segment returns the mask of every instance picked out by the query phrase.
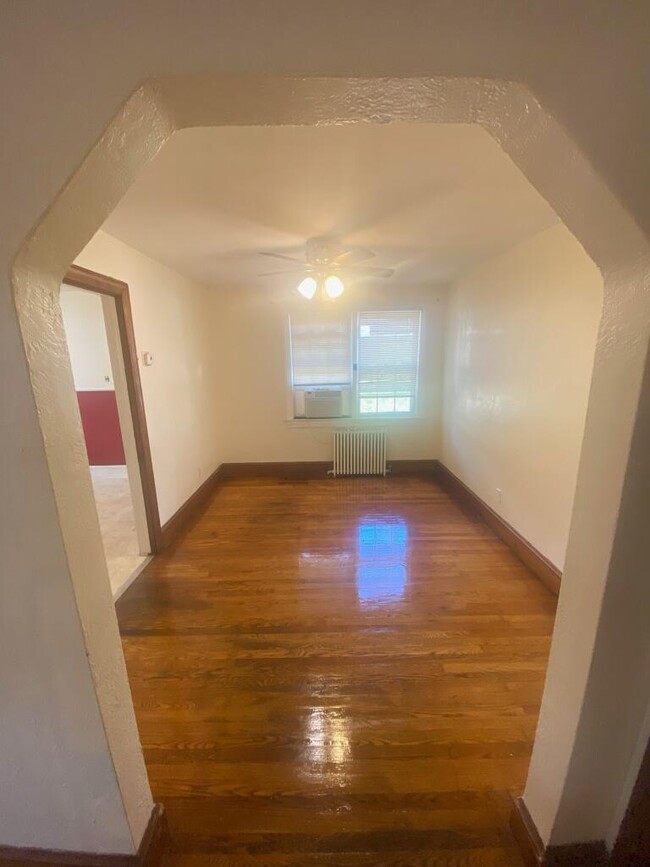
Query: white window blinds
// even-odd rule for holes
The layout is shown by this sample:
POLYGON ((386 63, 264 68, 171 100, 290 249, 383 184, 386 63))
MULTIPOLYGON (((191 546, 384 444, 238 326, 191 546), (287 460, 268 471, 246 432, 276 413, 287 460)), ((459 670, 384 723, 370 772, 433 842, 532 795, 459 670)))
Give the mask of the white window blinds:
POLYGON ((350 317, 341 314, 319 311, 313 313, 303 312, 290 316, 290 334, 292 381, 293 388, 307 388, 319 386, 334 386, 338 387, 351 385, 351 328, 350 317))
POLYGON ((361 415, 411 413, 415 411, 417 391, 421 311, 380 311, 358 313, 358 385, 359 411, 361 415))

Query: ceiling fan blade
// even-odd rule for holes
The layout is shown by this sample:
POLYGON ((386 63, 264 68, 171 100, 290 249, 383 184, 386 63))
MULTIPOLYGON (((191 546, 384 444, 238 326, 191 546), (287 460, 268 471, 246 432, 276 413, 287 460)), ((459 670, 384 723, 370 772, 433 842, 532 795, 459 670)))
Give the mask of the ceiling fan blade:
POLYGON ((301 264, 305 264, 304 259, 297 258, 290 256, 270 251, 260 251, 260 255, 268 257, 275 258, 301 264))
POLYGON ((356 262, 361 262, 375 257, 377 255, 374 252, 366 248, 357 247, 345 250, 335 257, 335 261, 338 263, 353 264, 356 262))
POLYGON ((266 272, 257 274, 258 277, 265 277, 289 274, 293 274, 300 273, 307 275, 313 273, 313 269, 312 269, 307 266, 304 266, 300 268, 283 270, 270 272, 266 272))
POLYGON ((368 266, 350 266, 349 268, 345 268, 353 275, 386 278, 393 276, 395 273, 395 269, 368 266))

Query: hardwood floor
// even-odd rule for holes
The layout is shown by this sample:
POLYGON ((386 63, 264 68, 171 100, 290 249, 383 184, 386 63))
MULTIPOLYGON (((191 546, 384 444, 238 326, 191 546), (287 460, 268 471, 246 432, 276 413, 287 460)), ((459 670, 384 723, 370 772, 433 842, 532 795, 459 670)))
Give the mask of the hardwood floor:
POLYGON ((230 481, 218 490, 204 513, 174 546, 153 561, 117 605, 135 706, 153 793, 166 806, 171 840, 167 863, 173 867, 239 867, 267 865, 419 865, 489 867, 521 864, 508 828, 509 793, 523 788, 540 703, 556 600, 485 526, 466 514, 431 480, 401 478, 291 482, 265 480, 230 481))

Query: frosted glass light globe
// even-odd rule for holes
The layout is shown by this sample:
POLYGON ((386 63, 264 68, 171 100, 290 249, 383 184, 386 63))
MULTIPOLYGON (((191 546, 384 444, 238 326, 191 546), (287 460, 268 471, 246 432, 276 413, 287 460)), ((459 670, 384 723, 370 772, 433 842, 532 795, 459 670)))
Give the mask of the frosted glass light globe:
POLYGON ((342 295, 345 290, 345 286, 342 280, 338 277, 334 275, 329 275, 324 282, 324 288, 325 292, 329 298, 336 298, 342 295))
POLYGON ((317 288, 317 281, 312 277, 308 276, 301 281, 296 290, 304 297, 309 300, 313 298, 317 288))

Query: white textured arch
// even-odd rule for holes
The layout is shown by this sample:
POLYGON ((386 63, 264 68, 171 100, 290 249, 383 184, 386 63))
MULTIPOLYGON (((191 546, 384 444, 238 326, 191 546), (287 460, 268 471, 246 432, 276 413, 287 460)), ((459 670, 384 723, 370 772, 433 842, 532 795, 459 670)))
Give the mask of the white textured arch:
MULTIPOLYGON (((541 718, 525 798, 544 840, 561 843, 575 838, 575 827, 560 815, 574 784, 576 741, 585 722, 592 661, 610 569, 650 335, 650 260, 647 240, 565 132, 522 84, 458 78, 311 78, 239 77, 215 79, 197 77, 154 80, 137 89, 52 205, 18 254, 11 277, 66 555, 101 714, 132 836, 139 840, 151 802, 132 709, 115 616, 104 574, 105 568, 57 298, 65 269, 104 221, 141 170, 175 130, 190 126, 415 122, 430 123, 479 123, 495 138, 568 226, 604 273, 605 295, 563 584, 541 718)), ((583 800, 577 839, 599 838, 615 807, 600 790, 583 800)), ((627 741, 618 739, 598 773, 607 781, 629 761, 627 741)), ((633 635, 627 646, 630 666, 645 650, 640 636, 633 635)), ((632 702, 630 714, 643 714, 632 702)))

